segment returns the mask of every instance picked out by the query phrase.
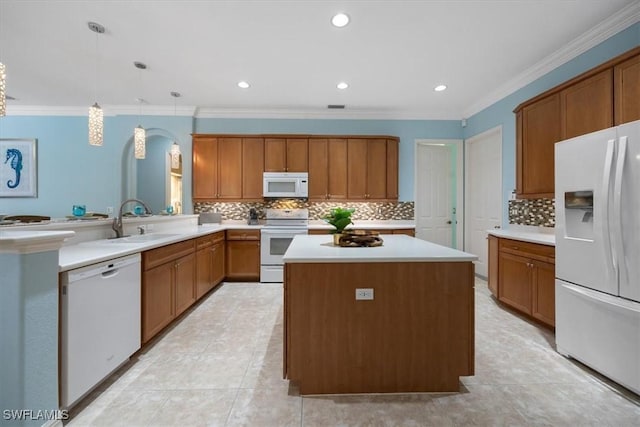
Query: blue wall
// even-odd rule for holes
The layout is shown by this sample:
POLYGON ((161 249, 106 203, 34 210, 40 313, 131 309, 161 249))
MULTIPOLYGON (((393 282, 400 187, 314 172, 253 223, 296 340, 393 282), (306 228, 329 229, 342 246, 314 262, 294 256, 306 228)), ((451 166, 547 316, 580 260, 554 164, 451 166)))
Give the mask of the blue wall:
POLYGON ((467 119, 467 125, 464 131, 464 138, 468 139, 489 129, 501 125, 503 133, 502 156, 502 176, 503 226, 508 225, 508 202, 510 194, 515 188, 515 115, 513 111, 519 104, 608 60, 640 45, 640 22, 611 37, 600 44, 550 72, 526 86, 467 119))

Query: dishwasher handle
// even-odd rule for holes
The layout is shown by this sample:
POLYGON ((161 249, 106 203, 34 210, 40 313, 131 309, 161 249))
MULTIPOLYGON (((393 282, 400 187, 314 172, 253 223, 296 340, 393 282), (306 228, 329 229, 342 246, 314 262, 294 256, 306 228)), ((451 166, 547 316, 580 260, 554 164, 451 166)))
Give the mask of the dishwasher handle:
POLYGON ((139 253, 137 254, 111 260, 96 264, 83 267, 73 270, 67 272, 67 284, 91 277, 100 276, 107 278, 115 276, 117 274, 118 270, 124 267, 135 263, 139 263, 141 258, 139 253))

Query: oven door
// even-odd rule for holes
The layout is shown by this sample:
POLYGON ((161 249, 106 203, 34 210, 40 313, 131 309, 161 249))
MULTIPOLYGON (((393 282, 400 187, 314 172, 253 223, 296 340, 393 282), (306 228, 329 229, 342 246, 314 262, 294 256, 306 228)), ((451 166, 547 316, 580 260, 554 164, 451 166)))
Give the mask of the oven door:
POLYGON ((261 231, 261 265, 283 265, 283 256, 289 246, 295 235, 302 234, 307 234, 307 229, 275 228, 264 227, 261 231))

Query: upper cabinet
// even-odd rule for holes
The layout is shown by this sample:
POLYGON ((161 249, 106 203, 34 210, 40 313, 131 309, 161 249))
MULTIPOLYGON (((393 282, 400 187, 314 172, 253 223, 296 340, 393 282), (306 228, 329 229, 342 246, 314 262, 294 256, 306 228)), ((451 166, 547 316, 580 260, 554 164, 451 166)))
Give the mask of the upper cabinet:
POLYGON ((251 137, 249 138, 242 138, 242 198, 245 200, 261 200, 263 191, 264 152, 264 138, 251 137))
POLYGON ((386 145, 387 171, 386 175, 387 183, 386 182, 387 199, 394 200, 398 200, 398 181, 399 159, 399 140, 386 139, 386 145))
POLYGON ((519 105, 514 111, 516 115, 516 193, 519 198, 554 198, 554 144, 559 141, 635 120, 640 119, 640 46, 611 60, 519 105))
POLYGON ((386 139, 348 139, 347 148, 348 166, 347 183, 348 199, 353 200, 383 200, 387 198, 387 143, 386 139))
POLYGON ((264 161, 264 172, 308 172, 308 138, 265 138, 264 161))
POLYGON ((315 201, 324 200, 345 200, 347 197, 347 139, 343 138, 310 138, 309 143, 309 200, 315 201))
POLYGON ((615 124, 617 125, 637 120, 640 120, 640 55, 637 55, 627 60, 614 66, 614 88, 615 110, 615 124))
POLYGON ((193 198, 202 200, 237 199, 242 199, 242 138, 203 136, 193 135, 193 198))

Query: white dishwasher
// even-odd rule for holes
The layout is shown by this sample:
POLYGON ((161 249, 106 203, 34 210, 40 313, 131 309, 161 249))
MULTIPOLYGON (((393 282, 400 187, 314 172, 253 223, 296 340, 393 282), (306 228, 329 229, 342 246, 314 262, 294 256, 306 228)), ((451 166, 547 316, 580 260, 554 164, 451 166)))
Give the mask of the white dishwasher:
POLYGON ((108 375, 125 362, 141 347, 141 281, 140 254, 135 254, 61 273, 61 341, 60 345, 61 397, 61 408, 69 408, 101 382, 108 375))

